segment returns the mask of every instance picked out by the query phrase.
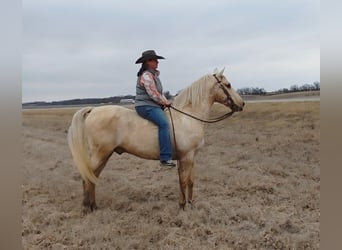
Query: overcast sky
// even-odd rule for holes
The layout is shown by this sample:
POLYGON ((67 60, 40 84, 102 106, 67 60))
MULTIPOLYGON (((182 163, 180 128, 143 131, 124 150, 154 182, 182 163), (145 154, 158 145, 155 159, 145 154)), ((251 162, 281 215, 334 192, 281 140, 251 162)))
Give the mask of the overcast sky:
POLYGON ((103 97, 131 94, 135 95, 136 75, 140 65, 134 63, 144 50, 153 49, 167 60, 160 60, 159 68, 164 89, 174 94, 202 76, 218 68, 226 67, 225 74, 235 89, 246 87, 259 87, 269 91, 290 87, 295 84, 300 85, 320 80, 320 46, 319 27, 320 5, 318 0, 213 0, 209 1, 189 0, 158 1, 154 0, 137 1, 129 0, 122 1, 108 0, 23 0, 23 54, 22 101, 54 101, 78 98, 103 97))

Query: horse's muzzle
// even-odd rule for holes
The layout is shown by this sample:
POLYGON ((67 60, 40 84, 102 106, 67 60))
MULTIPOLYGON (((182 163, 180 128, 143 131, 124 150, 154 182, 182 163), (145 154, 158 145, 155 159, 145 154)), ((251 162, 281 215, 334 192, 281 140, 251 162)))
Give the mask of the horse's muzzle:
POLYGON ((241 107, 235 104, 235 102, 230 108, 233 110, 231 111, 238 112, 243 110, 243 106, 246 104, 243 102, 241 107))
POLYGON ((231 98, 227 98, 227 100, 223 103, 227 106, 233 111, 236 112, 242 111, 243 109, 244 104, 245 106, 245 102, 242 102, 242 106, 237 106, 239 105, 235 104, 231 98))

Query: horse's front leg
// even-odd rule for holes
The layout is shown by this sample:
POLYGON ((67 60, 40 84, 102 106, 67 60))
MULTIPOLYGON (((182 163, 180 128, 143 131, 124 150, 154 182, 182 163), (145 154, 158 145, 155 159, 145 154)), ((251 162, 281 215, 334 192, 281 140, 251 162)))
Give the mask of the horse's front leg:
POLYGON ((187 172, 186 167, 184 163, 180 162, 178 169, 179 179, 180 189, 179 204, 180 208, 185 209, 186 200, 186 196, 187 178, 187 172))
MULTIPOLYGON (((180 191, 179 204, 180 208, 184 210, 186 202, 186 195, 187 187, 190 187, 191 190, 187 190, 190 191, 191 193, 191 197, 190 197, 192 200, 192 185, 189 185, 189 182, 192 169, 193 165, 193 158, 191 153, 188 157, 184 157, 180 162, 178 170, 179 176, 180 191)), ((187 193, 190 194, 189 192, 187 193)))
POLYGON ((193 163, 190 170, 190 173, 188 181, 188 201, 191 206, 192 208, 194 203, 193 194, 194 177, 194 170, 193 163))

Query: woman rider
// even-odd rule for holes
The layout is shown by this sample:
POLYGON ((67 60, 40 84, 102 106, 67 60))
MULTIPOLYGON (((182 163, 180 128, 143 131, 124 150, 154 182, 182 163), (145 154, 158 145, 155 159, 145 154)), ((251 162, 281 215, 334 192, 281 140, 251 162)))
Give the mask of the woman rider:
POLYGON ((137 74, 136 96, 135 101, 135 109, 140 116, 152 122, 158 126, 158 137, 160 153, 160 166, 173 167, 177 166, 172 160, 172 148, 170 136, 170 128, 168 120, 163 110, 163 108, 171 105, 171 103, 163 94, 162 84, 159 78, 160 72, 157 70, 158 66, 158 59, 165 59, 165 58, 156 54, 154 50, 148 50, 143 52, 141 57, 137 59, 136 64, 142 64, 140 69, 137 74))

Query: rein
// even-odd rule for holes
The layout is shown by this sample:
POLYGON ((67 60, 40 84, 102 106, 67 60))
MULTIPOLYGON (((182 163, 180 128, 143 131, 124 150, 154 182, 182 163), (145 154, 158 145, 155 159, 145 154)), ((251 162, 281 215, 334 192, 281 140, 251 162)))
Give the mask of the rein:
POLYGON ((202 119, 194 116, 190 114, 185 112, 178 109, 173 106, 168 107, 168 108, 170 112, 170 118, 172 118, 171 114, 171 110, 169 109, 173 109, 179 112, 196 120, 206 123, 215 123, 220 121, 229 117, 235 113, 235 111, 232 111, 225 114, 219 117, 207 120, 202 119))

